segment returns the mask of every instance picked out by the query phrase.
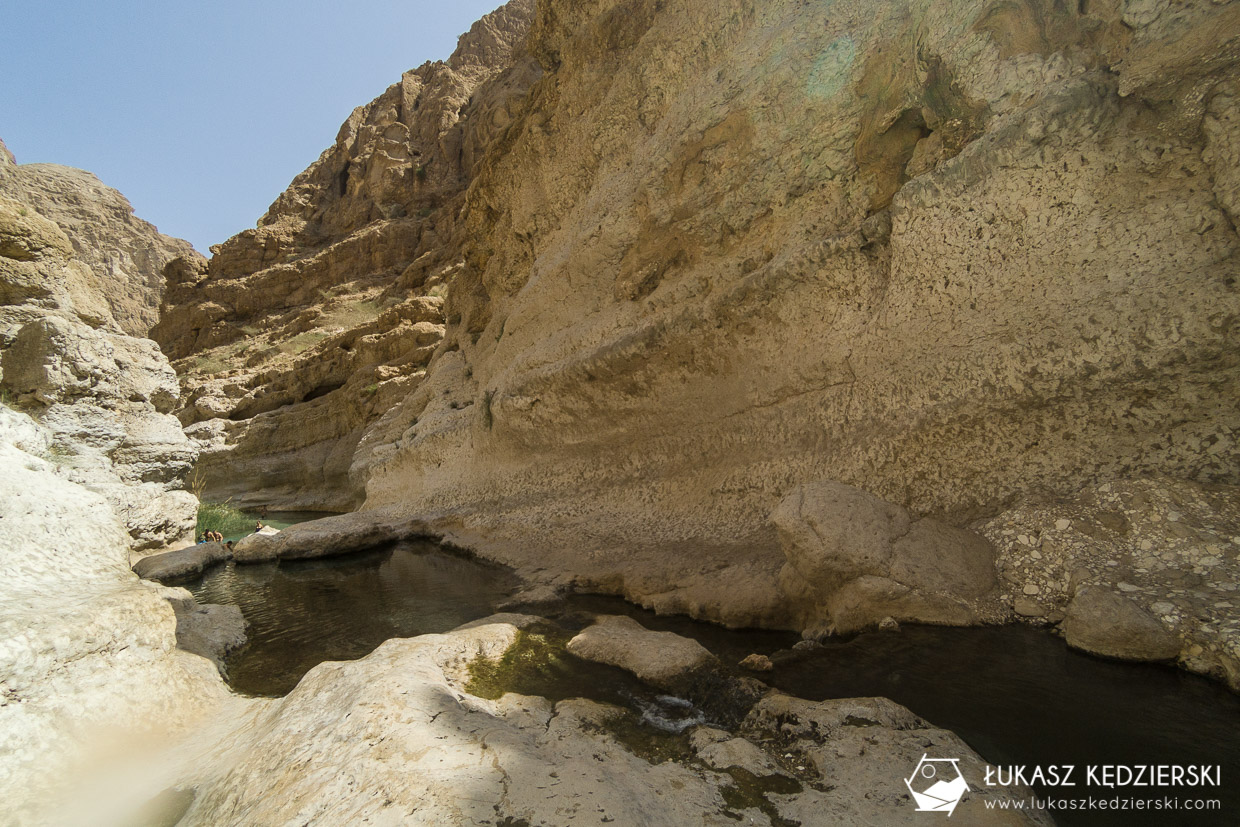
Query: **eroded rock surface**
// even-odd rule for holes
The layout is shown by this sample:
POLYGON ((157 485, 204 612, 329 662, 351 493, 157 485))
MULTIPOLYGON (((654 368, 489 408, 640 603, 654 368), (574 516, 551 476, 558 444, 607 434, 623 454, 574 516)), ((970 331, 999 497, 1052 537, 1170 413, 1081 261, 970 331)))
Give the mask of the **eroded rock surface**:
MULTIPOLYGON (((1004 509, 1017 497, 1148 475, 1236 484, 1238 360, 1227 321, 1238 313, 1236 228, 1228 212, 1237 24, 1235 4, 1147 4, 1135 15, 1113 4, 776 2, 756 8, 698 2, 540 3, 527 48, 542 69, 499 139, 487 146, 463 203, 461 261, 445 299, 445 337, 419 386, 384 413, 359 441, 351 475, 366 484, 366 505, 442 515, 441 529, 507 563, 716 621, 794 626, 807 622, 779 574, 786 561, 770 514, 800 484, 834 479, 955 529, 1004 509)), ((881 573, 853 603, 901 602, 881 573)))
POLYGON ((985 764, 954 735, 934 728, 896 704, 878 698, 812 703, 773 695, 759 703, 735 732, 703 726, 674 746, 660 744, 657 732, 639 736, 630 711, 582 699, 559 701, 510 693, 491 701, 468 693, 468 664, 475 658, 499 659, 518 638, 518 627, 496 618, 445 634, 389 641, 360 661, 320 664, 286 698, 270 702, 249 728, 237 734, 216 764, 182 780, 199 790, 181 825, 278 824, 300 819, 323 824, 480 824, 484 823, 705 825, 815 823, 852 824, 919 823, 902 780, 927 749, 961 757, 973 789, 954 817, 964 823, 1041 823, 1038 816, 983 814, 983 799, 1023 793, 979 788, 985 764))
POLYGON ((780 577, 786 592, 801 603, 806 619, 801 622, 813 632, 831 631, 847 633, 888 620, 965 625, 996 616, 998 590, 994 550, 983 536, 928 518, 917 519, 901 507, 844 484, 826 481, 798 486, 770 516, 778 530, 787 563, 780 577))
MULTIPOLYGON (((105 496, 128 527, 134 550, 154 549, 192 538, 198 499, 184 489, 186 477, 197 456, 197 447, 186 437, 172 411, 178 406, 179 384, 175 373, 155 342, 125 334, 104 297, 107 291, 93 259, 78 252, 79 243, 104 244, 114 226, 109 216, 117 209, 112 195, 87 189, 71 198, 74 220, 62 226, 33 207, 44 202, 32 194, 28 204, 5 198, 21 198, 26 176, 6 177, 1 163, 0 211, 0 389, 8 403, 34 415, 49 435, 48 455, 63 476, 105 496), (93 230, 80 237, 77 233, 93 208, 98 215, 93 230)), ((124 275, 140 283, 143 271, 115 269, 109 277, 114 281, 124 275)), ((116 245, 147 243, 117 236, 116 245)), ((123 257, 114 262, 117 268, 128 265, 123 257)), ((151 256, 161 248, 151 240, 151 256)))
POLYGON ((22 408, 36 415, 50 434, 49 454, 65 477, 105 496, 126 523, 135 550, 154 549, 193 538, 198 499, 183 486, 198 451, 170 412, 178 400, 177 378, 154 342, 92 328, 78 320, 50 314, 24 325, 0 356, 0 387, 22 408))
POLYGON ((184 377, 186 396, 180 417, 204 451, 199 465, 208 499, 295 509, 345 511, 361 503, 361 486, 347 476, 354 449, 366 426, 419 385, 444 332, 443 293, 460 266, 458 212, 482 151, 508 125, 510 101, 518 98, 539 70, 520 48, 532 14, 533 0, 514 0, 476 23, 447 61, 430 62, 409 72, 370 104, 358 107, 342 126, 335 143, 276 200, 257 226, 214 248, 210 265, 193 259, 171 262, 160 322, 151 332, 184 377))
POLYGON ((1033 499, 1018 504, 979 527, 998 549, 1003 598, 1013 603, 1018 613, 1038 622, 1062 622, 1069 643, 1099 654, 1140 659, 1178 658, 1184 667, 1221 679, 1240 692, 1240 489, 1231 486, 1149 479, 1100 484, 1057 500, 1033 499))
POLYGON ((56 164, 18 164, 0 141, 0 199, 8 199, 53 223, 62 231, 75 258, 88 270, 93 302, 102 304, 124 332, 132 336, 145 336, 158 319, 159 306, 164 289, 163 267, 175 257, 201 258, 188 242, 161 234, 154 226, 135 216, 132 206, 121 193, 103 184, 93 173, 56 164))
MULTIPOLYGON (((143 750, 158 749, 187 732, 229 698, 210 661, 177 648, 179 625, 170 599, 185 594, 142 582, 127 567, 131 538, 113 503, 63 473, 50 449, 56 445, 56 436, 26 416, 0 404, 0 724, 0 794, 3 798, 6 824, 73 823, 47 815, 65 802, 87 796, 92 782, 143 750)), ((99 799, 96 824, 106 824, 104 801, 99 799)))

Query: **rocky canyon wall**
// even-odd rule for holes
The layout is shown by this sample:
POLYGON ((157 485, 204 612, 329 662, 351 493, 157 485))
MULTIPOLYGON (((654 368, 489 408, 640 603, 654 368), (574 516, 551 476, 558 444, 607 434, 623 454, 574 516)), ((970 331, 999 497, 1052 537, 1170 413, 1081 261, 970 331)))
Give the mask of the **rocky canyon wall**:
POLYGON ((11 200, 55 222, 66 234, 75 258, 89 269, 96 301, 102 300, 119 326, 127 335, 143 337, 157 321, 164 286, 163 267, 174 258, 198 256, 188 242, 161 234, 154 226, 136 216, 127 198, 89 172, 56 164, 20 164, 0 141, 0 197, 11 200))
POLYGON ((273 203, 258 225, 215 248, 209 267, 191 259, 171 263, 160 323, 151 332, 182 375, 187 398, 179 417, 203 450, 199 466, 207 498, 298 509, 347 510, 361 504, 362 490, 347 477, 354 449, 366 427, 418 385, 443 334, 442 296, 460 266, 459 209, 479 156, 511 119, 509 112, 540 69, 521 50, 531 15, 532 0, 515 0, 473 25, 449 60, 431 62, 409 72, 368 105, 357 108, 341 128, 336 142, 273 203))
POLYGON ((134 550, 154 549, 192 539, 198 501, 186 488, 186 478, 198 454, 173 414, 179 402, 178 378, 154 341, 125 334, 125 324, 142 326, 141 305, 126 302, 123 296, 145 294, 150 274, 137 260, 153 261, 173 250, 193 250, 185 243, 158 235, 152 226, 133 217, 124 198, 86 172, 50 165, 7 166, 0 157, 0 357, 0 389, 5 403, 35 418, 49 439, 48 456, 62 477, 103 496, 124 521, 134 550), (49 201, 48 214, 41 211, 48 181, 77 181, 83 185, 49 201), (142 250, 135 260, 117 251, 142 250))
POLYGON ((354 477, 366 481, 367 504, 444 514, 443 525, 509 561, 545 567, 661 606, 731 621, 800 623, 770 512, 800 483, 834 479, 955 524, 996 514, 1021 496, 1060 496, 1100 481, 1152 475, 1237 483, 1236 220, 1234 98, 1240 7, 1234 4, 852 3, 633 2, 540 5, 528 47, 543 69, 517 116, 485 156, 465 199, 464 265, 446 297, 447 334, 422 385, 367 432, 354 459, 354 477))
MULTIPOLYGON (((209 268, 174 269, 157 338, 181 370, 190 401, 181 415, 206 448, 213 491, 232 495, 254 480, 253 501, 292 506, 391 508, 427 517, 453 538, 545 578, 624 593, 655 607, 731 622, 804 627, 874 619, 855 601, 898 608, 910 580, 968 582, 973 596, 913 595, 945 623, 1000 617, 1028 584, 974 569, 973 540, 951 533, 966 525, 996 540, 1017 503, 1055 502, 1115 481, 1156 477, 1198 486, 1237 484, 1237 410, 1237 66, 1240 4, 1211 2, 769 3, 638 0, 567 3, 511 4, 474 27, 448 64, 428 64, 349 118, 337 143, 278 200, 262 223, 219 248, 209 268), (889 504, 864 506, 925 540, 877 529, 881 561, 859 556, 825 570, 786 546, 820 518, 798 510, 808 484, 825 515, 861 490, 889 504), (926 575, 944 550, 957 568, 926 575)), ((1056 571, 1039 594, 1072 596, 1067 573, 1056 571)))
POLYGON ((231 700, 212 661, 178 648, 182 612, 195 605, 187 592, 142 582, 130 571, 131 555, 193 539, 198 499, 184 485, 197 452, 171 412, 178 406, 179 380, 155 342, 124 333, 142 327, 149 307, 134 296, 151 298, 148 263, 170 250, 191 251, 187 244, 163 237, 130 214, 127 201, 86 172, 48 165, 14 167, 0 151, 0 788, 6 824, 110 824, 113 809, 127 815, 154 793, 140 779, 159 784, 159 770, 139 766, 138 756, 157 752, 231 700), (75 819, 61 808, 81 806, 75 819), (47 182, 66 183, 66 190, 51 189, 47 182))

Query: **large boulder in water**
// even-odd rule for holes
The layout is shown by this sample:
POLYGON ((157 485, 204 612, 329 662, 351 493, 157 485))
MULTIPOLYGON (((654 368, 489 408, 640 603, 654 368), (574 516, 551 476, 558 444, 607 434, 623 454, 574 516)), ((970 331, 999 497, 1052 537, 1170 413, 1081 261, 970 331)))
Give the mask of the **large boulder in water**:
POLYGON ((903 621, 961 625, 976 622, 996 598, 998 586, 991 544, 981 536, 931 518, 917 518, 903 508, 852 486, 830 480, 800 485, 791 491, 771 514, 787 561, 780 578, 793 600, 801 603, 810 626, 828 624, 836 631, 844 632, 876 624, 888 616, 903 621))

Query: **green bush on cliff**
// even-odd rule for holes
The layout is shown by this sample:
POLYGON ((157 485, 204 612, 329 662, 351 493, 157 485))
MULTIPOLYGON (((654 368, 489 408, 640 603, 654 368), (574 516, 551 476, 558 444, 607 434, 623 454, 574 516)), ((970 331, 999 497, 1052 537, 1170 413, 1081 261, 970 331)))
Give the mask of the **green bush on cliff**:
POLYGON ((211 503, 201 502, 198 509, 197 517, 196 536, 200 536, 206 531, 216 531, 228 538, 253 532, 254 519, 226 503, 211 503))

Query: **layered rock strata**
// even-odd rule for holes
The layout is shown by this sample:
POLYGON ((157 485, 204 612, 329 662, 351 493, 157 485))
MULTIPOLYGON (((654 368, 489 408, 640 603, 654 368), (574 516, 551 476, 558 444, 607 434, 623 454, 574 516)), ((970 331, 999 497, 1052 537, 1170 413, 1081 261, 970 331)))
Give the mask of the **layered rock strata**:
MULTIPOLYGON (((111 227, 105 219, 87 220, 87 194, 78 193, 73 220, 62 225, 22 202, 0 198, 0 390, 6 403, 32 414, 50 435, 50 455, 62 476, 105 496, 126 523, 134 550, 153 549, 192 538, 198 500, 183 488, 198 451, 172 414, 178 404, 179 387, 176 375, 154 341, 126 335, 102 296, 108 293, 93 264, 78 257, 75 245, 96 243, 96 232, 78 235, 88 224, 101 234, 111 227)), ((104 217, 115 207, 110 190, 94 208, 104 217)), ((139 283, 144 274, 134 271, 132 279, 139 283)))
POLYGON ((543 71, 481 163, 464 201, 463 267, 453 278, 445 307, 447 333, 420 386, 383 415, 359 443, 351 474, 366 485, 367 505, 437 515, 443 530, 501 560, 676 611, 736 624, 801 625, 806 617, 789 597, 819 588, 799 568, 789 573, 771 514, 799 484, 839 481, 956 528, 1000 512, 1019 496, 1067 496, 1084 486, 1152 476, 1236 484, 1238 360, 1231 323, 1239 308, 1233 176, 1237 9, 1233 4, 1168 4, 932 3, 737 4, 606 2, 573 5, 541 3, 527 48, 543 71))
POLYGON ((204 450, 199 465, 207 498, 296 509, 344 511, 361 504, 361 489, 347 478, 353 451, 365 428, 419 384, 443 334, 442 294, 460 265, 458 211, 481 154, 510 121, 509 111, 539 69, 520 49, 529 24, 533 0, 514 0, 476 23, 447 61, 430 62, 408 73, 370 104, 357 108, 342 126, 336 142, 275 201, 257 226, 214 248, 210 265, 187 259, 170 264, 160 322, 151 332, 183 376, 186 398, 179 417, 204 450))
MULTIPOLYGON (((219 495, 238 494, 241 480, 259 480, 256 503, 363 508, 424 518, 432 530, 547 581, 627 595, 651 607, 733 624, 843 631, 890 618, 955 623, 1066 613, 1073 591, 1047 605, 1008 582, 1014 563, 1037 560, 987 527, 1020 503, 1054 503, 1103 485, 1237 484, 1237 249, 1236 134, 1240 16, 1234 3, 838 2, 826 6, 613 0, 573 4, 549 0, 534 10, 517 2, 479 24, 447 64, 422 67, 349 120, 338 142, 276 202, 260 226, 221 246, 209 269, 174 266, 159 340, 181 369, 191 398, 181 417, 209 448, 204 465, 219 495), (892 525, 871 536, 878 554, 799 531, 818 519, 792 507, 800 492, 843 486, 863 492, 892 525), (373 329, 339 321, 361 300, 390 308, 373 329), (469 96, 429 94, 452 86, 476 54, 469 96), (419 301, 443 319, 399 315, 419 301), (355 358, 366 336, 391 344, 355 358)), ((1106 541, 1091 555, 1122 565, 1127 546, 1106 541)), ((1139 609, 1165 619, 1151 606, 1177 586, 1159 580, 1139 609)), ((1191 634, 1180 656, 1210 647, 1191 634)))
POLYGON ((164 287, 163 267, 176 257, 201 258, 188 242, 161 234, 154 226, 135 216, 131 204, 121 193, 105 185, 91 172, 55 164, 19 164, 0 140, 0 198, 11 200, 59 226, 65 234, 75 258, 88 269, 93 301, 104 303, 122 331, 131 336, 145 336, 157 320, 164 287))

